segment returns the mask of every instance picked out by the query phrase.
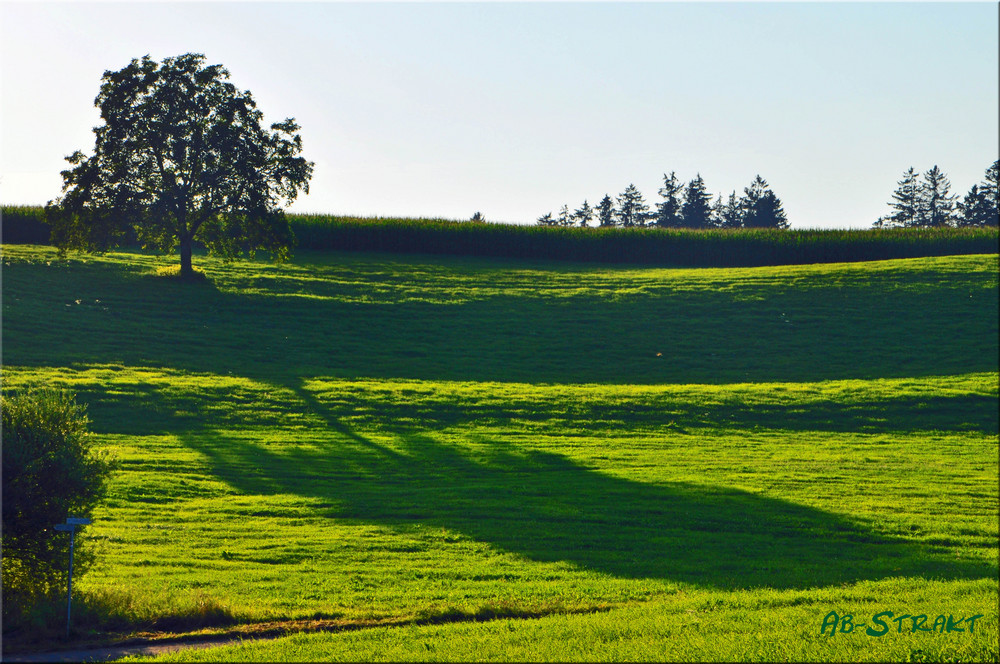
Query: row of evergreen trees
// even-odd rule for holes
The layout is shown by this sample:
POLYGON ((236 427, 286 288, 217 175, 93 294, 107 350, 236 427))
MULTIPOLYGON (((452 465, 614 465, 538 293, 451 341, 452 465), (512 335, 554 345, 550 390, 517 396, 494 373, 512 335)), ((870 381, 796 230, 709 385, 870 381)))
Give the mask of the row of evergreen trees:
POLYGON ((890 214, 879 218, 872 226, 876 228, 905 227, 938 227, 997 226, 1000 221, 998 210, 998 172, 1000 165, 1000 159, 987 168, 984 181, 973 186, 963 200, 957 201, 957 196, 950 194, 950 181, 937 165, 923 174, 923 181, 918 180, 918 175, 912 167, 907 170, 888 204, 892 210, 890 214))
POLYGON ((788 228, 788 221, 780 201, 760 175, 745 189, 743 196, 738 198, 734 190, 725 201, 721 195, 713 201, 700 174, 684 186, 673 172, 664 176, 664 185, 657 191, 662 199, 652 210, 635 185, 631 184, 613 201, 607 193, 597 206, 593 207, 585 200, 581 207, 571 213, 565 204, 555 218, 551 212, 538 218, 538 224, 549 226, 573 226, 588 227, 595 219, 599 227, 719 228, 788 228))

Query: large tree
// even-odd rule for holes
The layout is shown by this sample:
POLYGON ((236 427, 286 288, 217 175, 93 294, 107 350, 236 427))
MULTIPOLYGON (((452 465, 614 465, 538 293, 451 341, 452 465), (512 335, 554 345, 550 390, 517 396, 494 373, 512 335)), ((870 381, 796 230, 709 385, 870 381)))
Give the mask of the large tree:
POLYGON ((192 274, 192 247, 197 242, 227 259, 258 250, 270 251, 277 260, 288 257, 293 237, 281 205, 291 203, 301 189, 307 192, 314 164, 301 157, 302 144, 294 118, 262 128, 262 116, 249 91, 240 91, 228 80, 229 72, 220 65, 205 65, 205 56, 191 53, 155 62, 148 55, 118 71, 105 71, 96 101, 104 124, 95 128, 95 152, 89 157, 78 151, 66 158, 73 167, 63 172, 63 195, 46 206, 54 244, 62 250, 104 251, 124 241, 132 232, 145 248, 168 252, 179 250, 182 277, 192 274))

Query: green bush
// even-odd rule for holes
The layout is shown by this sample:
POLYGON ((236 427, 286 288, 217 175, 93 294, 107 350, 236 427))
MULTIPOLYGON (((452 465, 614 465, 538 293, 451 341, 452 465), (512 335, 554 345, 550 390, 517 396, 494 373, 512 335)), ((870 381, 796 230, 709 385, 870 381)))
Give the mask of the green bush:
MULTIPOLYGON (((94 452, 84 408, 68 393, 52 390, 34 390, 2 396, 2 548, 3 618, 5 632, 40 620, 51 613, 49 607, 65 588, 68 565, 68 539, 66 533, 54 530, 53 526, 70 516, 87 517, 103 494, 106 480, 113 466, 106 457, 94 452)), ((92 557, 84 546, 78 547, 74 559, 74 576, 84 571, 92 557)))

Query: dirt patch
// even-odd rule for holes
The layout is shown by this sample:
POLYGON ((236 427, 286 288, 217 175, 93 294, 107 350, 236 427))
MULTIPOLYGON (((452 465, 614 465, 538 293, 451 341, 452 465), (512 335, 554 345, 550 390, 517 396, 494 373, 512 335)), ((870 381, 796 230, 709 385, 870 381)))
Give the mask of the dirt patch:
POLYGON ((347 631, 382 626, 406 624, 413 620, 391 620, 351 621, 329 620, 308 620, 288 621, 243 625, 196 635, 172 636, 168 634, 154 634, 146 633, 109 645, 101 646, 89 645, 42 652, 38 651, 4 652, 2 659, 6 662, 85 662, 110 661, 131 655, 157 655, 188 648, 204 648, 251 640, 272 639, 296 633, 313 632, 347 631))
POLYGON ((481 610, 473 613, 457 611, 409 619, 336 620, 322 619, 286 621, 244 625, 192 635, 175 636, 167 634, 142 634, 112 645, 71 648, 56 651, 3 653, 3 662, 89 662, 110 661, 132 655, 158 655, 183 649, 212 647, 253 640, 272 639, 298 633, 337 632, 392 626, 470 622, 486 622, 499 619, 531 619, 553 614, 570 613, 592 613, 610 610, 608 605, 583 609, 554 611, 481 610))
POLYGON ((222 645, 241 640, 233 637, 226 637, 221 639, 194 641, 178 641, 170 643, 125 645, 91 649, 61 651, 41 653, 25 653, 9 655, 4 655, 3 660, 8 662, 92 662, 109 661, 132 655, 146 655, 153 656, 188 648, 205 648, 222 645))

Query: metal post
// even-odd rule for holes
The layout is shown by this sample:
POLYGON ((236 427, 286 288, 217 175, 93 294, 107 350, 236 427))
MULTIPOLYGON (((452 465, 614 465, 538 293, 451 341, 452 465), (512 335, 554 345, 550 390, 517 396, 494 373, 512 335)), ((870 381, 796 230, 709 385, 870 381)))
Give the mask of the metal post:
POLYGON ((65 524, 57 524, 53 527, 58 531, 69 531, 71 535, 71 539, 68 576, 67 601, 67 619, 66 636, 68 640, 70 636, 71 618, 72 584, 73 561, 75 544, 75 526, 91 524, 91 520, 86 518, 68 517, 65 524))
POLYGON ((73 561, 75 537, 75 529, 71 529, 71 541, 69 565, 68 590, 67 611, 67 621, 66 636, 68 640, 70 636, 71 614, 72 583, 73 561))

